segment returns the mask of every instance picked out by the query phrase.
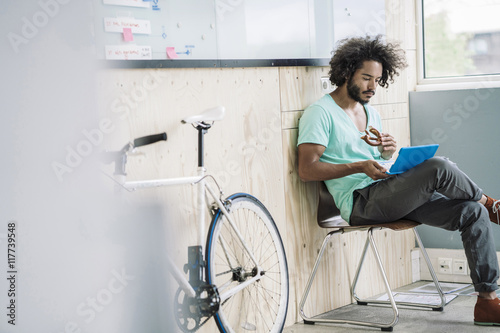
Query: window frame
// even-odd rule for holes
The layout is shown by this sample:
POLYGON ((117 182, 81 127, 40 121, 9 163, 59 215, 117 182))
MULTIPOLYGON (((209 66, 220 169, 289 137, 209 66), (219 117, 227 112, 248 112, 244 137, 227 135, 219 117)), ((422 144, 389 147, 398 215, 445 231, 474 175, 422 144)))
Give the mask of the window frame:
POLYGON ((424 0, 416 0, 417 44, 417 78, 416 91, 447 90, 467 89, 490 88, 495 88, 500 87, 500 74, 474 75, 436 78, 425 78, 424 74, 425 70, 424 41, 424 18, 423 14, 424 0))

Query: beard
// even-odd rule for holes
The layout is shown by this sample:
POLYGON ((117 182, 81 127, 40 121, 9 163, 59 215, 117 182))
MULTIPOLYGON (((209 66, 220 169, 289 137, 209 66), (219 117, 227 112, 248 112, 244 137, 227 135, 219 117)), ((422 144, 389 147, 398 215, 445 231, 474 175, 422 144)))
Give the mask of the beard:
MULTIPOLYGON (((352 78, 350 78, 347 83, 347 90, 349 97, 363 105, 369 103, 370 99, 363 99, 361 96, 361 91, 360 87, 355 84, 352 80, 352 78)), ((373 96, 376 92, 370 90, 373 94, 373 96)), ((367 92, 369 91, 364 91, 367 92)))

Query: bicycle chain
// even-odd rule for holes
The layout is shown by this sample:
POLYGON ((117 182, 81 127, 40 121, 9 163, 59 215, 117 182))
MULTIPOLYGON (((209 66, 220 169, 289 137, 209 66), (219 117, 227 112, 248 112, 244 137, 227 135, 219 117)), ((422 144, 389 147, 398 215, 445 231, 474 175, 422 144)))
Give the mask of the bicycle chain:
POLYGON ((183 294, 182 300, 179 301, 179 297, 183 291, 180 287, 175 294, 174 306, 176 323, 181 330, 186 333, 190 333, 198 331, 218 310, 220 305, 220 299, 215 287, 212 285, 205 285, 197 290, 197 298, 191 298, 183 294), (209 297, 202 299, 198 296, 204 291, 209 292, 209 297), (197 309, 196 313, 191 312, 189 308, 192 304, 190 302, 194 302, 197 309), (194 327, 190 329, 187 327, 189 323, 187 319, 192 319, 194 322, 194 327), (181 319, 180 315, 184 316, 181 319), (185 320, 185 323, 180 321, 185 320))

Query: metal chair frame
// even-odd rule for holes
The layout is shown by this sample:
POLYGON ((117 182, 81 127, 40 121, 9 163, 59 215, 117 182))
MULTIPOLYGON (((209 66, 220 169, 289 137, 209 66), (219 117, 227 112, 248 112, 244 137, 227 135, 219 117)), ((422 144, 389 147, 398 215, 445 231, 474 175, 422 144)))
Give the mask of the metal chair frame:
POLYGON ((388 223, 372 225, 358 226, 351 226, 340 217, 340 213, 325 185, 322 181, 319 185, 319 195, 318 212, 317 217, 319 226, 323 228, 334 228, 325 237, 321 248, 317 257, 299 306, 301 316, 306 324, 325 323, 350 324, 379 328, 383 331, 392 331, 399 319, 398 305, 419 308, 427 308, 436 311, 443 311, 446 304, 446 300, 430 260, 415 227, 420 223, 408 220, 400 220, 388 223), (389 304, 393 311, 393 316, 392 321, 386 323, 358 321, 342 319, 337 319, 315 318, 307 316, 304 311, 304 306, 308 296, 326 247, 333 235, 340 234, 351 231, 359 231, 362 230, 367 230, 367 237, 361 257, 351 288, 351 296, 359 305, 378 304, 389 304), (437 294, 440 298, 441 302, 437 304, 427 304, 404 302, 395 302, 392 290, 390 286, 378 251, 373 236, 373 231, 383 229, 402 230, 412 229, 419 247, 427 265, 437 290, 437 294), (356 293, 356 287, 358 283, 360 273, 369 247, 371 247, 389 299, 388 301, 372 299, 360 299, 356 293))

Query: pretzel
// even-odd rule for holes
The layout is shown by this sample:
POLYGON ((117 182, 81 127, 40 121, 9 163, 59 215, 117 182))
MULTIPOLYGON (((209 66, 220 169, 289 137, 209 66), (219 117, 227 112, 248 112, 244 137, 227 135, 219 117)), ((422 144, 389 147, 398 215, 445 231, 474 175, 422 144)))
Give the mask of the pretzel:
POLYGON ((372 146, 378 146, 382 143, 381 136, 380 132, 376 129, 371 126, 369 126, 369 131, 368 130, 364 130, 367 135, 362 136, 361 139, 362 139, 368 144, 372 146), (369 132, 370 132, 374 134, 377 137, 372 137, 369 132))

